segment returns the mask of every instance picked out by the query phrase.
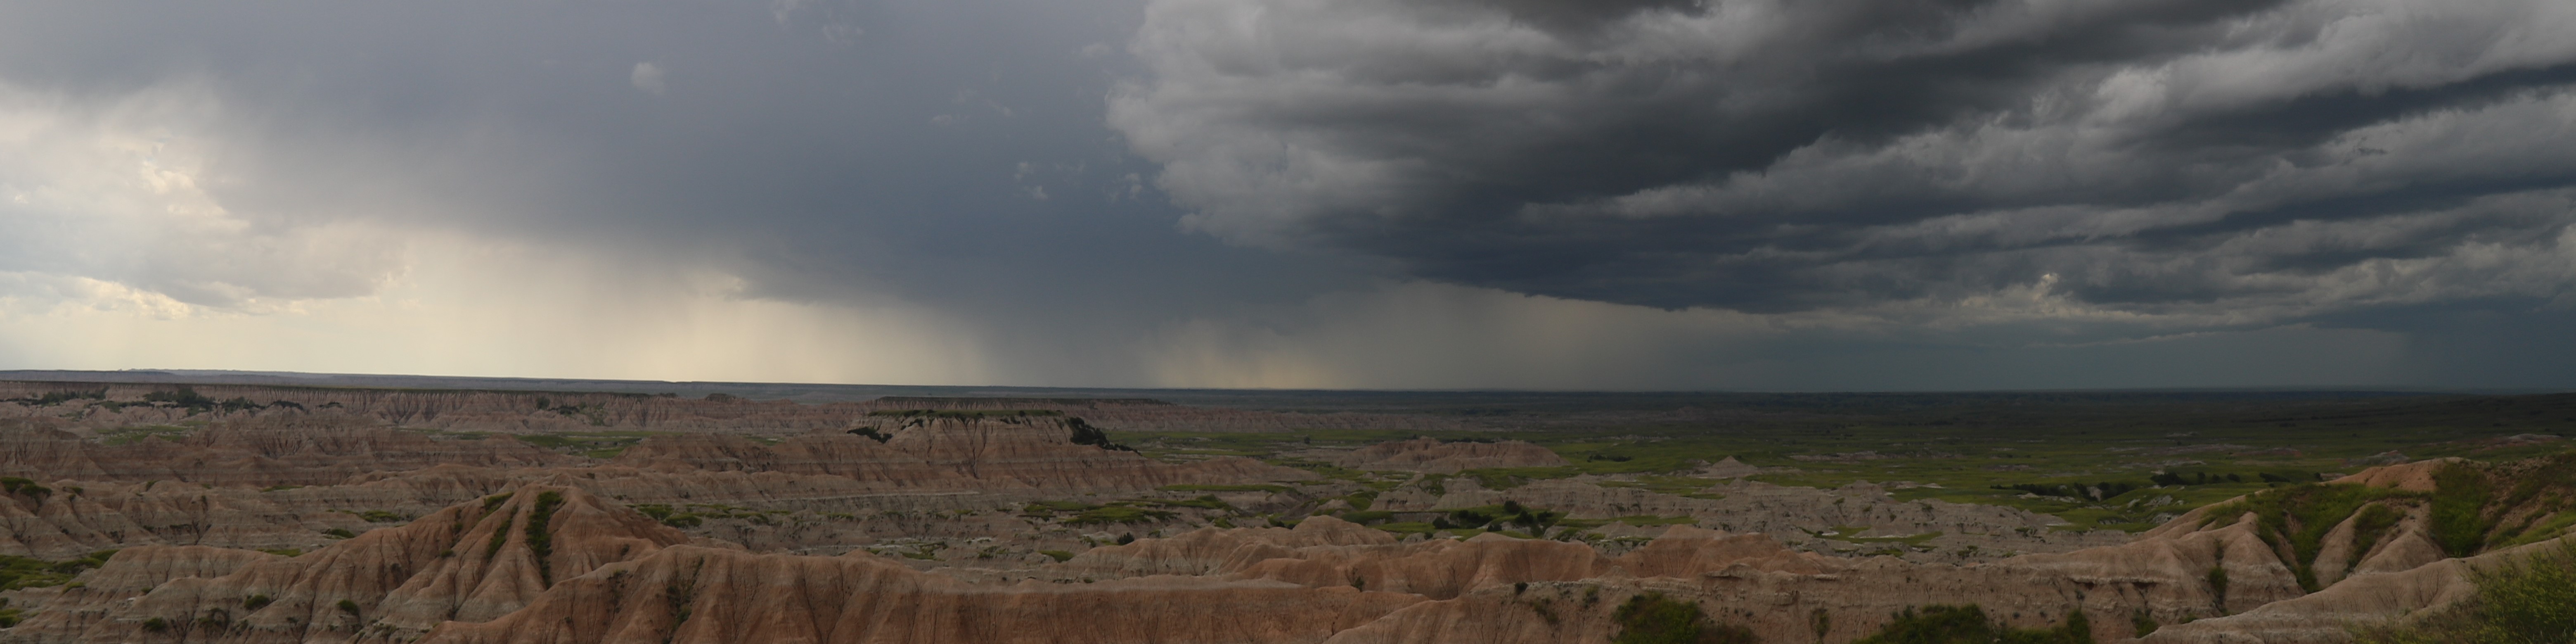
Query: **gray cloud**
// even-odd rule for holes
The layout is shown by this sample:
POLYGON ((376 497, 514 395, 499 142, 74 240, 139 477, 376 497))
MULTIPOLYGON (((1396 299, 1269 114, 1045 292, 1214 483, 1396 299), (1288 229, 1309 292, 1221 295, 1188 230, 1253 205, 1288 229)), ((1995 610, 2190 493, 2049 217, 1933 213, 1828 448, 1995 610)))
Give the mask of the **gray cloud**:
POLYGON ((28 4, 0 33, 0 362, 27 367, 200 367, 621 377, 1096 385, 1830 389, 2419 383, 2576 383, 2558 337, 2570 310, 2569 15, 2554 4, 2484 1, 2425 6, 2320 2, 1856 3, 1498 0, 982 0, 924 3, 788 0, 742 4, 470 0, 431 4, 173 5, 145 18, 112 4, 28 4))
POLYGON ((1514 291, 1664 307, 1710 306, 1752 311, 1860 309, 1906 300, 1955 301, 2040 285, 2088 307, 2243 324, 2379 305, 2501 297, 2556 298, 2575 277, 2568 187, 2576 177, 2576 6, 2540 0, 2423 4, 2373 0, 2040 2, 1646 3, 1155 0, 1131 48, 1151 70, 1113 97, 1111 119, 1145 156, 1165 164, 1158 183, 1193 212, 1188 225, 1238 242, 1343 249, 1396 260, 1417 276, 1514 291))

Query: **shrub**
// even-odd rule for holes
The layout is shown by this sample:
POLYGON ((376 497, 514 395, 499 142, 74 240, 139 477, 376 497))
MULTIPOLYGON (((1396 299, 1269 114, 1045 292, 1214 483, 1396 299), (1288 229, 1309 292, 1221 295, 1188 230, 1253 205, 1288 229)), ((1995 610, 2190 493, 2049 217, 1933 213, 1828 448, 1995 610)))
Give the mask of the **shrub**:
POLYGON ((1878 633, 1853 642, 1859 644, 2087 644, 2093 643, 2089 621, 2080 610, 2071 613, 2063 626, 2047 629, 2019 629, 1995 623, 1975 604, 1955 606, 1936 605, 1902 611, 1878 633))
POLYGON ((1073 430, 1070 437, 1071 442, 1082 445, 1089 445, 1109 450, 1135 452, 1133 448, 1112 442, 1104 432, 1086 423, 1082 418, 1067 418, 1066 424, 1073 430))
POLYGON ((353 532, 344 528, 332 528, 321 532, 327 536, 343 539, 352 538, 357 535, 353 532))
POLYGON ((538 565, 543 586, 551 586, 550 553, 550 536, 548 532, 551 514, 564 503, 562 495, 554 491, 547 491, 540 494, 530 511, 528 521, 525 525, 525 541, 538 565))
POLYGON ((515 517, 506 517, 505 522, 494 531, 488 541, 484 556, 487 560, 496 555, 499 549, 505 545, 510 529, 515 525, 515 517))
POLYGON ((41 499, 49 495, 53 490, 41 485, 30 479, 19 477, 0 477, 0 490, 12 494, 24 494, 30 497, 41 499))
POLYGON ((1619 630, 1613 644, 1751 644, 1758 641, 1751 631, 1740 626, 1712 623, 1696 603, 1672 600, 1659 593, 1647 593, 1632 597, 1614 611, 1613 618, 1619 630))
POLYGON ((2222 615, 2226 612, 2225 608, 2227 604, 2226 597, 2229 585, 2229 578, 2224 566, 2213 566, 2207 574, 2206 579, 2211 590, 2215 606, 2222 615))
POLYGON ((158 633, 165 632, 168 628, 168 623, 166 619, 159 617, 147 618, 141 625, 148 632, 158 633))
POLYGON ((2471 466, 2453 463, 2436 471, 2430 518, 2432 537, 2450 556, 2461 557, 2475 554, 2483 542, 2489 527, 2484 519, 2484 508, 2492 496, 2485 475, 2471 466))
POLYGON ((359 605, 352 600, 348 599, 342 599, 337 602, 336 607, 342 611, 352 615, 358 615, 361 610, 359 605))
POLYGON ((243 608, 246 610, 255 611, 272 603, 272 598, 263 594, 258 594, 245 598, 243 602, 243 608))

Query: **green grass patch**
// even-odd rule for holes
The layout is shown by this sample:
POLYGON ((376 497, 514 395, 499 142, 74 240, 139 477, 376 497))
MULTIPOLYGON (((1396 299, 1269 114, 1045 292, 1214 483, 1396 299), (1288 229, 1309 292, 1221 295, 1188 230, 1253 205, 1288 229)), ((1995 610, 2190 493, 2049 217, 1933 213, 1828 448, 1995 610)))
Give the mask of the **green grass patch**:
POLYGON ((1084 510, 1063 522, 1068 525, 1089 525, 1145 523, 1168 520, 1178 516, 1174 512, 1141 508, 1124 505, 1107 505, 1084 510))
POLYGON ((2422 498, 2421 494, 2363 485, 2310 483, 2264 491, 2227 505, 2214 508, 2204 516, 2204 526, 2231 521, 2247 512, 2255 513, 2258 521, 2257 534, 2268 543, 2279 545, 2286 541, 2292 552, 2292 567, 2301 585, 2312 593, 2320 587, 2313 575, 2314 560, 2321 548, 2323 536, 2337 524, 2351 517, 2365 505, 2385 501, 2410 502, 2422 498))
POLYGON ((1877 633, 1855 641, 1854 644, 2089 644, 2093 642, 2088 618, 2080 610, 2071 614, 2062 626, 2046 629, 2023 629, 2007 626, 1990 619, 1977 605, 1936 605, 1905 609, 1877 633))
POLYGON ((1291 487, 1283 485, 1265 484, 1216 485, 1211 484, 1180 484, 1163 486, 1157 489, 1165 491, 1186 492, 1255 492, 1282 493, 1289 491, 1291 487))
POLYGON ((178 425, 146 425, 120 428, 99 432, 98 437, 101 444, 111 446, 122 446, 148 439, 157 439, 170 442, 177 442, 195 430, 191 427, 178 425))
MULTIPOLYGON (((1682 516, 1635 515, 1619 517, 1614 521, 1632 526, 1645 527, 1655 527, 1677 525, 1694 525, 1697 521, 1694 517, 1682 516)), ((1572 520, 1561 520, 1560 524, 1568 523, 1572 520)))
POLYGON ((1431 523, 1425 522, 1391 522, 1369 526, 1376 529, 1401 535, 1420 534, 1428 536, 1439 531, 1431 523))
POLYGON ((535 503, 530 510, 524 532, 525 542, 538 565, 543 585, 549 587, 552 583, 550 563, 551 543, 549 531, 551 515, 563 504, 563 495, 554 491, 547 491, 539 494, 535 503))
POLYGON ((2493 496, 2487 477, 2474 467, 2455 463, 2444 467, 2435 474, 2436 489, 2432 496, 2430 517, 2431 531, 2435 541, 2451 556, 2462 557, 2477 553, 2492 525, 2484 509, 2493 496))
POLYGON ((1232 511, 1235 507, 1211 495, 1204 495, 1196 498, 1177 500, 1153 500, 1147 499, 1133 500, 1132 502, 1143 503, 1166 507, 1188 507, 1215 510, 1232 511))
POLYGON ((61 586, 68 583, 81 572, 101 566, 118 551, 104 550, 90 553, 76 559, 53 561, 24 557, 0 555, 0 590, 13 590, 25 588, 61 586))
POLYGON ((1459 471, 1457 477, 1473 479, 1481 486, 1490 490, 1504 490, 1518 487, 1537 480, 1567 478, 1586 473, 1578 466, 1553 467, 1491 468, 1459 471))
POLYGON ((1010 417, 1057 417, 1065 415, 1063 411, 1051 410, 878 410, 870 412, 869 416, 876 417, 958 419, 976 419, 1010 417))

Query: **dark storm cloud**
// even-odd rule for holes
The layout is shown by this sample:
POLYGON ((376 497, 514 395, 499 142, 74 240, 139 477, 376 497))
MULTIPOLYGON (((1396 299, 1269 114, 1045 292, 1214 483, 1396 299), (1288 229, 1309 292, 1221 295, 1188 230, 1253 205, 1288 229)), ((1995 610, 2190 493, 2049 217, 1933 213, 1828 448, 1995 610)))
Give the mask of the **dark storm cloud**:
MULTIPOLYGON (((281 3, 253 10, 207 5, 168 6, 145 21, 127 7, 68 5, 17 7, 0 33, 0 88, 50 96, 68 113, 112 114, 128 96, 191 88, 178 102, 204 106, 195 127, 172 129, 168 119, 137 119, 133 129, 204 149, 207 196, 231 217, 285 231, 363 220, 715 266, 747 279, 746 296, 852 304, 883 297, 933 305, 984 325, 995 342, 1094 348, 1088 334, 1248 300, 1303 295, 1348 276, 1283 255, 1233 252, 1220 242, 1172 230, 1177 213, 1136 176, 1152 173, 1102 123, 1103 98, 1138 14, 1136 2, 881 2, 785 1, 752 3, 469 2, 424 4, 281 3)), ((312 261, 229 270, 239 291, 272 297, 363 295, 395 270, 371 263, 336 291, 299 288, 289 277, 313 272, 312 261)), ((0 262, 0 270, 46 270, 131 282, 125 274, 23 255, 0 262)), ((31 238, 59 248, 84 249, 116 243, 108 238, 31 238)), ((208 274, 212 263, 168 261, 171 272, 208 274)), ((1040 353, 1095 363, 1106 356, 1060 350, 1040 353)))
POLYGON ((1189 225, 1239 242, 1344 249, 1397 260, 1422 277, 1531 293, 1656 306, 1795 311, 1958 300, 2035 287, 2083 307, 2246 323, 2358 307, 2497 297, 2553 298, 2570 284, 2576 151, 2576 6, 2545 0, 2421 4, 2362 0, 2050 2, 2046 1, 1649 3, 1156 0, 1132 48, 1150 70, 1114 97, 1111 118, 1143 154, 1166 165, 1158 182, 1194 213, 1189 225))

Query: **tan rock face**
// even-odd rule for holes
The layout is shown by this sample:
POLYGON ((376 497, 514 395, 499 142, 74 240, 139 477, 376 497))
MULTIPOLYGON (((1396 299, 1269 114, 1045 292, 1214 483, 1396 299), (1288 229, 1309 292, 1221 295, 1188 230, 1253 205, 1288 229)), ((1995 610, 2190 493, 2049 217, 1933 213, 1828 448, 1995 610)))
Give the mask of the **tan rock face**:
POLYGON ((405 641, 446 619, 486 620, 518 611, 557 581, 581 576, 609 563, 635 558, 689 540, 684 534, 576 488, 526 486, 506 495, 447 508, 400 527, 374 531, 294 558, 218 549, 147 548, 133 554, 122 552, 98 576, 122 580, 165 578, 138 598, 97 608, 104 596, 43 613, 9 637, 31 642, 134 642, 187 634, 201 641, 252 642, 303 642, 314 638, 405 641))
POLYGON ((234 420, 215 424, 174 441, 146 438, 119 445, 102 444, 62 430, 28 426, 0 427, 0 474, 43 480, 120 481, 140 482, 156 480, 221 485, 275 486, 332 484, 368 472, 417 470, 445 464, 491 467, 528 467, 576 464, 582 459, 551 452, 508 438, 438 440, 422 433, 395 430, 350 417, 326 415, 234 420))
POLYGON ((487 623, 449 622, 420 640, 425 643, 667 642, 717 644, 740 642, 1065 642, 1088 643, 1205 641, 1238 642, 1314 642, 1422 600, 1412 595, 1197 578, 1155 577, 1090 584, 974 587, 865 555, 826 558, 765 555, 684 546, 664 550, 637 562, 616 564, 553 589, 527 609, 487 623))
POLYGON ((1539 445, 1522 441, 1474 442, 1470 441, 1448 442, 1430 438, 1382 443, 1339 454, 1331 460, 1337 465, 1357 469, 1396 470, 1438 473, 1453 473, 1468 469, 1519 467, 1549 467, 1569 464, 1562 457, 1539 445))

